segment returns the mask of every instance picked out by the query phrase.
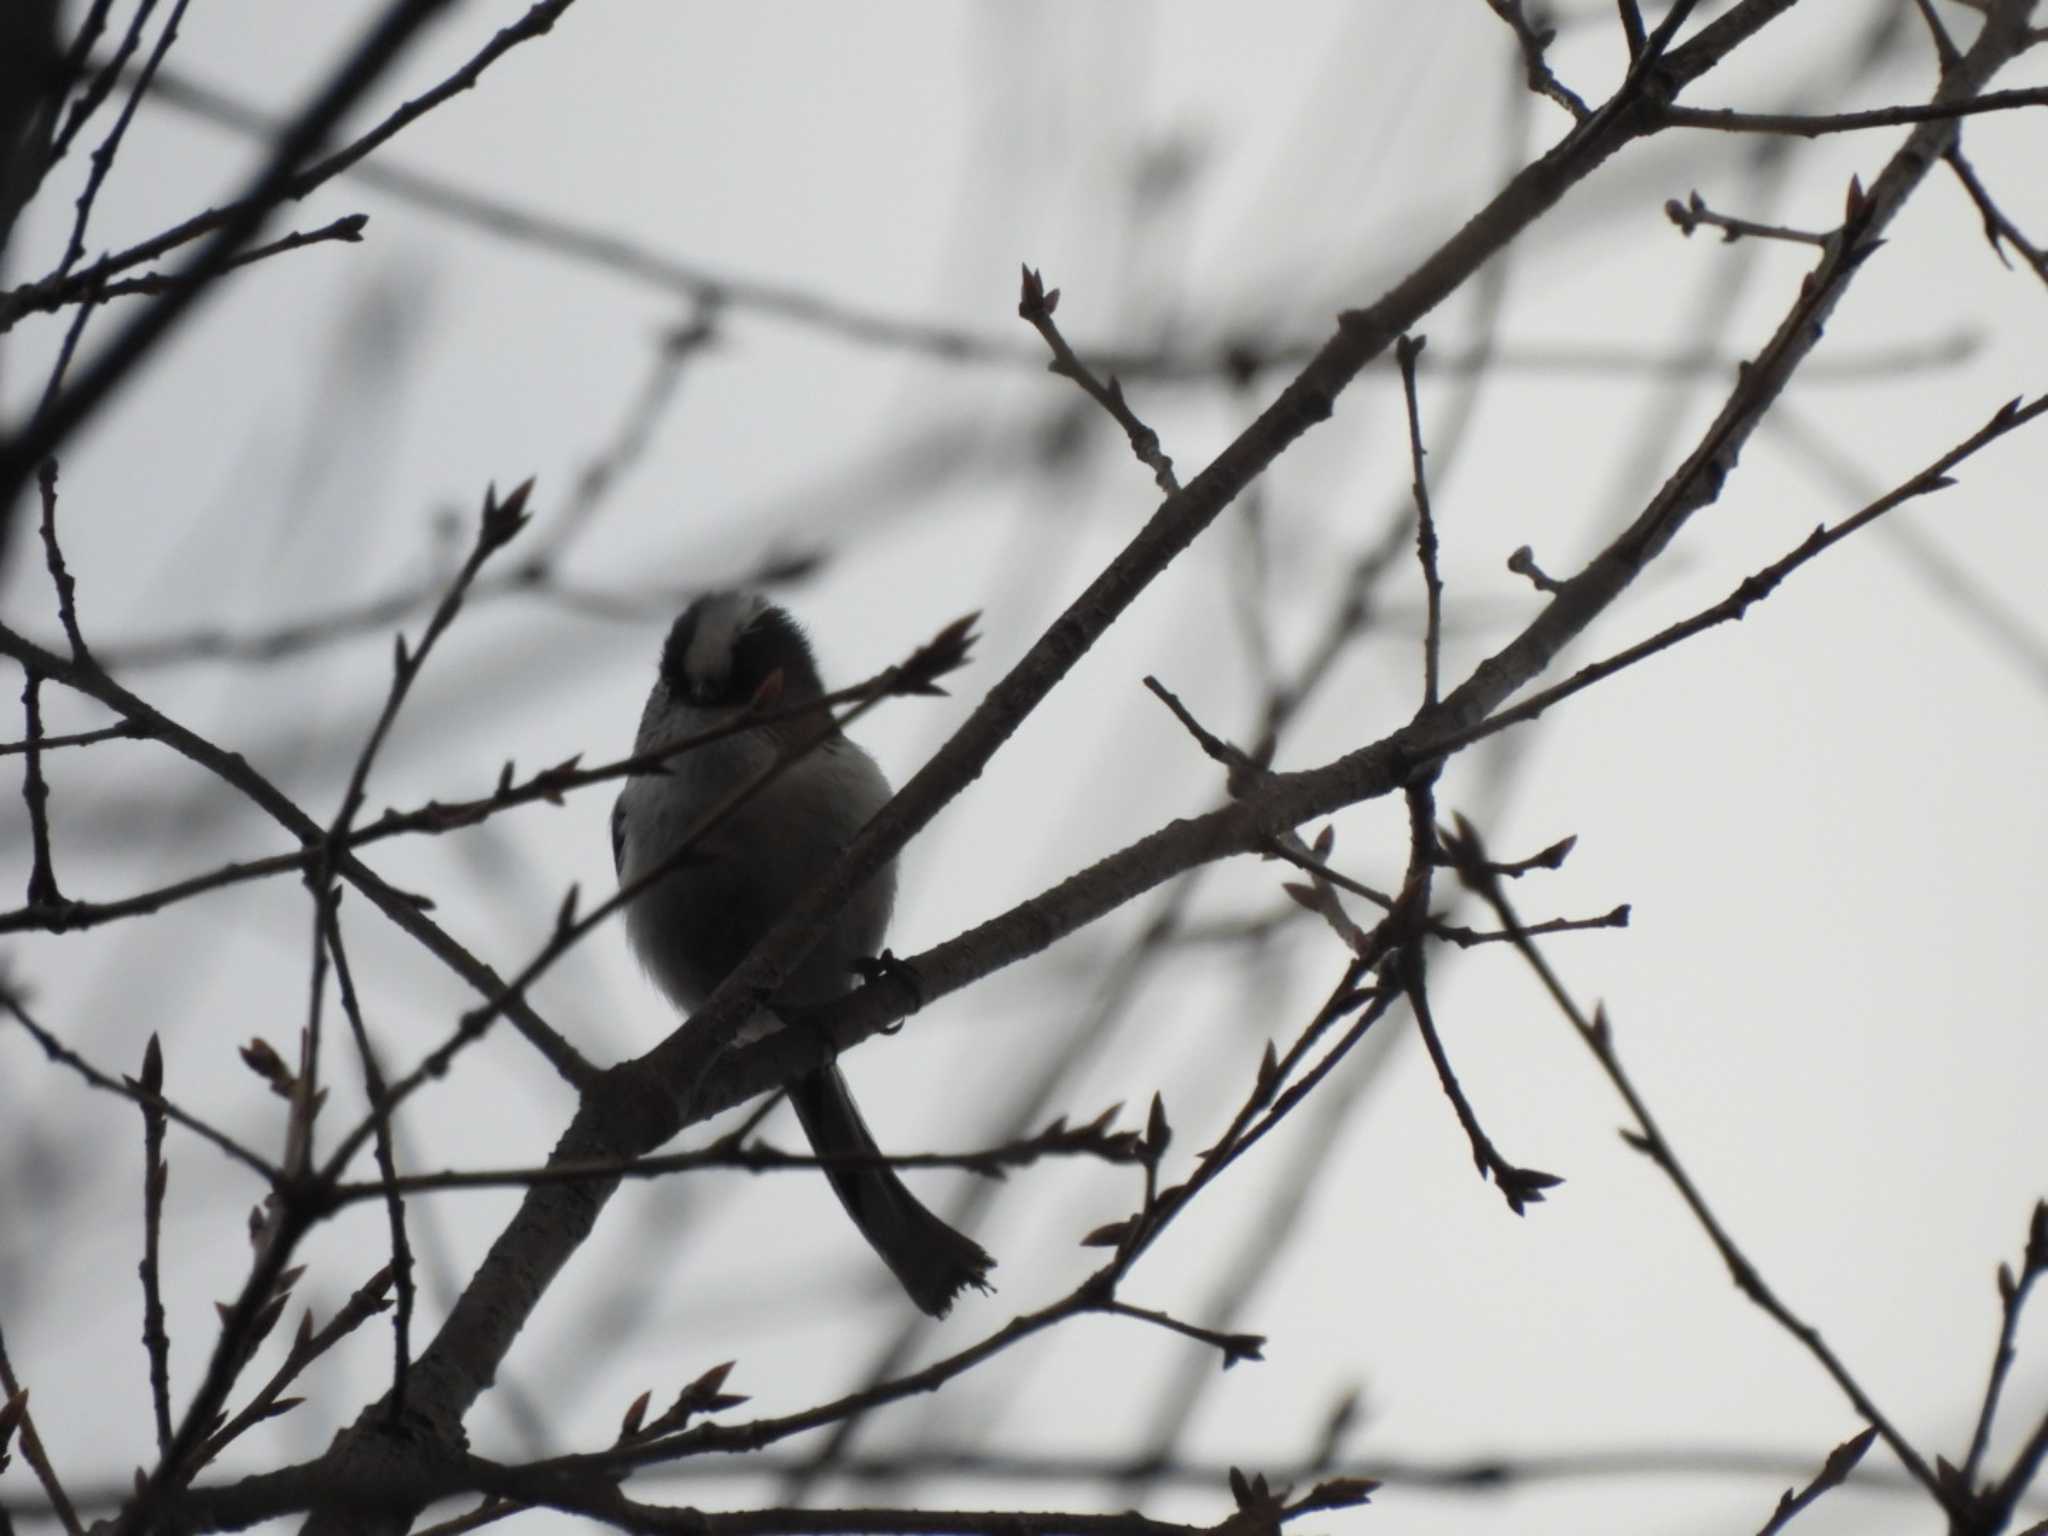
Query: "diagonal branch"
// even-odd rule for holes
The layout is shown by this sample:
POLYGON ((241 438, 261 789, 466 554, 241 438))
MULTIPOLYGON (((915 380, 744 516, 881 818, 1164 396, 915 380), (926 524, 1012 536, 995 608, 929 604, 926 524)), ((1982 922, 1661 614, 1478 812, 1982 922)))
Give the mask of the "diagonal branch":
MULTIPOLYGON (((1737 1288, 1812 1354, 1866 1422, 1872 1426, 1905 1467, 1945 1510, 1955 1510, 1951 1490, 1876 1404, 1814 1326, 1792 1313, 1715 1215, 1620 1062, 1604 1008, 1587 1017, 1533 942, 1524 937, 1515 945, 1609 1079, 1636 1120, 1636 1129, 1622 1133, 1629 1145, 1648 1158, 1666 1175, 1720 1256, 1737 1288)), ((1496 877, 1487 870, 1484 850, 1476 832, 1461 820, 1456 836, 1446 840, 1446 852, 1468 886, 1494 909, 1502 924, 1512 932, 1521 924, 1496 877)))

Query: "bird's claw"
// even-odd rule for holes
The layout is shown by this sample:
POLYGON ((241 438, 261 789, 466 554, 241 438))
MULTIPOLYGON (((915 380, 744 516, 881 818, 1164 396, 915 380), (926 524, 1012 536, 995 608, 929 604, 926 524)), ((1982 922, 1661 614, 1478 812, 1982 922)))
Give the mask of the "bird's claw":
MULTIPOLYGON (((924 984, 913 966, 885 948, 878 956, 856 960, 852 968, 866 984, 872 985, 885 980, 895 981, 908 992, 910 1000, 910 1013, 920 1011, 925 1003, 927 994, 924 984)), ((903 1023, 899 1020, 881 1030, 885 1034, 898 1033, 903 1023)))

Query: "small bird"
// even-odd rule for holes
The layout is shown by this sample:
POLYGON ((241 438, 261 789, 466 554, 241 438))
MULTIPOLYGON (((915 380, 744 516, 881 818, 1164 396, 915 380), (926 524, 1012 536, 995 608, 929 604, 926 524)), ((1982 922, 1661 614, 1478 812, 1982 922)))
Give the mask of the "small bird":
MULTIPOLYGON (((704 833, 678 864, 628 904, 626 924, 632 948, 669 998, 685 1011, 698 1007, 891 796, 888 783, 870 756, 835 729, 764 788, 704 833)), ((825 692, 806 635, 784 610, 753 593, 717 592, 696 598, 671 626, 639 727, 636 754, 732 721, 762 699, 800 706, 825 692)), ((830 1161, 880 1155, 836 1063, 789 1083, 789 1100, 837 1195, 858 1228, 923 1312, 941 1318, 967 1285, 987 1290, 992 1257, 921 1204, 886 1164, 830 1161)), ((611 817, 615 865, 622 885, 675 858, 687 837, 734 791, 752 782, 819 727, 820 715, 755 726, 670 758, 666 772, 629 778, 611 817)), ((849 992, 858 968, 876 958, 894 904, 894 863, 857 891, 771 1001, 798 1013, 849 992)), ((770 1012, 747 1026, 754 1036, 783 1026, 770 1012)))

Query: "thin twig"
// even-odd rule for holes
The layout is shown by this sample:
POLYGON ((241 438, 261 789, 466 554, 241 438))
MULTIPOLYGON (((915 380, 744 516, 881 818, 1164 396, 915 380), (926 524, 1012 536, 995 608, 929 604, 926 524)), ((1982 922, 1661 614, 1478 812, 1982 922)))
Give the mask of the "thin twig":
POLYGON ((22 1000, 10 988, 0 984, 0 1008, 11 1014, 52 1060, 70 1068, 93 1087, 158 1112, 214 1145, 229 1157, 247 1167, 273 1189, 279 1185, 282 1175, 268 1162, 204 1120, 190 1114, 160 1094, 147 1092, 132 1080, 113 1078, 67 1047, 28 1013, 22 1000))
POLYGON ((328 836, 333 843, 342 843, 363 803, 370 769, 428 655, 459 613, 466 594, 487 560, 513 540, 531 519, 525 508, 535 482, 530 477, 499 502, 494 487, 487 489, 471 551, 450 582, 416 646, 408 648, 402 634, 394 638, 394 676, 383 707, 355 761, 340 806, 328 836))
POLYGON ((1386 996, 1358 994, 1355 986, 1364 968, 1353 960, 1287 1059, 1298 1062, 1332 1024, 1367 1003, 1366 1012, 1314 1068, 1275 1097, 1288 1069, 1267 1060, 1224 1137, 1202 1158, 1191 1178, 1159 1195, 1125 1225, 1110 1263, 1061 1299, 1039 1310, 1018 1315, 998 1331, 928 1366, 811 1409, 746 1425, 699 1424, 677 1435, 595 1456, 567 1458, 557 1465, 579 1469, 639 1466, 709 1452, 756 1448, 943 1384, 992 1356, 1073 1316, 1114 1309, 1116 1285, 1142 1254, 1205 1187, 1255 1144, 1319 1083, 1387 1006, 1386 996))
MULTIPOLYGON (((1270 854, 1298 867, 1316 879, 1357 896, 1386 911, 1392 911, 1398 900, 1335 869, 1312 851, 1283 839, 1275 839, 1269 849, 1270 854)), ((1632 911, 1630 904, 1623 903, 1603 914, 1585 918, 1558 918, 1527 925, 1520 931, 1530 936, 1629 927, 1632 911)), ((1433 915, 1427 919, 1428 934, 1464 948, 1513 940, 1515 935, 1505 931, 1481 931, 1445 921, 1433 915)), ((1533 867, 1545 858, 1540 854, 1522 864, 1523 868, 1533 867)), ((1513 866, 1503 866, 1498 872, 1513 874, 1513 866)), ((1556 868, 1554 862, 1542 866, 1556 868)))
POLYGON ((144 1126, 144 1249, 139 1271, 144 1300, 143 1340, 147 1356, 159 1455, 168 1451, 172 1435, 168 1357, 170 1346, 160 1286, 160 1240, 168 1171, 163 1152, 167 1119, 160 1104, 163 1073, 162 1052, 158 1036, 153 1032, 144 1053, 141 1075, 135 1084, 149 1097, 139 1100, 144 1126))
POLYGON ((2016 399, 1999 408, 1985 426, 1912 477, 1836 524, 1817 528, 1806 540, 1776 561, 1745 578, 1725 599, 1602 661, 1592 663, 1562 681, 1471 726, 1430 737, 1421 748, 1431 757, 1446 757, 1487 736, 1539 717, 1555 704, 1612 675, 1717 625, 1742 620, 1750 606, 1770 596, 1785 578, 1828 549, 1901 504, 1953 485, 1948 472, 1992 442, 2048 413, 2048 393, 2029 403, 2016 399))
POLYGON ((41 508, 40 527, 46 562, 56 597, 60 624, 75 661, 85 661, 89 654, 77 616, 76 603, 76 585, 63 556, 57 530, 57 499, 58 461, 47 457, 37 469, 41 508))
POLYGON ((44 752, 65 748, 93 745, 116 739, 141 739, 143 734, 131 722, 123 721, 112 725, 82 732, 60 735, 45 735, 38 741, 0 742, 0 757, 22 754, 32 750, 44 752))
POLYGON ((1929 31, 1941 72, 1945 74, 1962 56, 1931 0, 1915 0, 1916 8, 1929 31))
POLYGON ((107 1536, 137 1536, 155 1529, 161 1501, 186 1487, 201 1464, 197 1461, 222 1421, 227 1396, 288 1303, 291 1286, 303 1270, 289 1268, 290 1260, 308 1225, 295 1200, 279 1200, 280 1217, 264 1233, 248 1276, 232 1304, 217 1305, 222 1325, 194 1396, 174 1429, 170 1447, 147 1472, 138 1472, 132 1498, 124 1503, 107 1536))
POLYGON ((364 1081, 366 1096, 377 1117, 373 1151, 384 1189, 392 1258, 386 1272, 397 1289, 393 1320, 394 1358, 390 1404, 394 1426, 404 1411, 406 1375, 411 1359, 410 1327, 416 1302, 414 1267, 389 1120, 388 1088, 364 1019, 342 937, 337 904, 325 906, 325 941, 331 953, 340 1001, 351 1031, 364 1081))
POLYGON ((1019 315, 1039 331, 1054 356, 1047 369, 1074 382, 1107 411, 1127 435, 1134 457, 1153 471, 1155 484, 1166 494, 1177 494, 1181 489, 1169 456, 1164 452, 1156 432, 1138 418, 1127 403, 1119 379, 1112 373, 1104 383, 1079 357, 1060 332, 1053 318, 1060 296, 1059 289, 1046 289, 1040 274, 1026 265, 1022 270, 1019 315))
MULTIPOLYGON (((854 685, 800 704, 751 714, 669 742, 658 749, 583 769, 575 756, 518 779, 510 762, 501 771, 498 788, 492 794, 460 802, 431 801, 409 810, 389 810, 372 822, 352 826, 342 842, 350 852, 397 835, 435 835, 479 824, 509 809, 536 803, 560 806, 567 794, 586 787, 643 774, 665 772, 673 758, 743 731, 810 718, 823 710, 898 691, 919 691, 934 673, 908 670, 900 663, 854 685)), ((177 902, 241 882, 310 869, 321 857, 324 845, 319 835, 286 822, 305 844, 291 852, 238 861, 131 896, 104 902, 67 901, 54 908, 30 906, 0 913, 0 933, 38 930, 71 931, 160 910, 177 902)), ((107 733, 146 739, 166 739, 144 716, 133 716, 107 733)), ((36 665, 34 651, 21 654, 25 665, 36 665)), ((25 749, 6 743, 0 754, 25 749)), ((64 744, 69 738, 51 738, 44 745, 64 744)))
POLYGON ((83 1528, 76 1509, 47 1454, 28 1407, 27 1392, 16 1378, 5 1346, 4 1333, 0 1333, 0 1407, 12 1411, 23 1454, 44 1490, 54 1511, 68 1536, 83 1536, 83 1528))
POLYGON ((1671 106, 1662 110, 1662 122, 1672 127, 1813 137, 1829 134, 1906 125, 1949 121, 1982 114, 2048 105, 2048 86, 1978 93, 1965 99, 1823 115, 1756 113, 1671 106))
POLYGON ((1110 1131, 1105 1116, 1083 1127, 1068 1127, 1062 1119, 1036 1135, 965 1153, 799 1155, 729 1135, 702 1149, 658 1156, 499 1169, 453 1170, 409 1175, 381 1174, 377 1181, 339 1183, 330 1192, 335 1205, 430 1192, 661 1177, 683 1172, 717 1169, 753 1172, 850 1167, 885 1167, 897 1169, 958 1169, 991 1178, 1055 1157, 1084 1157, 1120 1166, 1140 1161, 1136 1133, 1110 1131))
MULTIPOLYGON (((95 699, 232 786, 319 856, 326 831, 247 761, 168 717, 116 682, 95 664, 70 661, 27 641, 0 622, 0 651, 95 699)), ((504 985, 495 973, 426 916, 420 900, 392 887, 364 865, 352 852, 343 854, 340 872, 398 926, 411 934, 481 994, 500 996, 504 985)), ((505 1007, 514 1025, 568 1082, 581 1085, 596 1075, 586 1059, 522 1000, 514 999, 505 1007)), ((15 927, 46 926, 49 914, 13 914, 15 927)))
POLYGON ((1697 0, 1674 0, 1665 15, 1645 39, 1642 48, 1632 54, 1631 77, 1638 78, 1665 55, 1676 35, 1696 7, 1697 0))
MULTIPOLYGON (((1495 1501, 1508 1491, 1562 1483, 1643 1478, 1796 1480, 1810 1473, 1811 1455, 1763 1445, 1714 1443, 1616 1447, 1609 1445, 1524 1454, 1509 1451, 1428 1458, 1376 1452, 1330 1464, 1304 1457, 1264 1465, 1273 1484, 1305 1486, 1320 1478, 1367 1478, 1390 1486, 1495 1501)), ((1107 1454, 1006 1452, 939 1439, 921 1440, 903 1449, 850 1455, 833 1472, 861 1488, 945 1478, 1070 1489, 1079 1484, 1115 1485, 1146 1477, 1182 1490, 1211 1491, 1228 1480, 1227 1463, 1176 1457, 1160 1462, 1107 1454)), ((299 1502, 256 1504, 247 1488, 205 1487, 177 1501, 178 1514, 210 1518, 222 1529, 230 1515, 238 1525, 307 1507, 307 1502, 347 1490, 317 1462, 282 1472, 273 1483, 299 1476, 299 1502)), ((770 1452, 725 1458, 697 1457, 678 1469, 649 1468, 634 1486, 701 1488, 706 1483, 793 1476, 805 1468, 797 1457, 770 1452)), ((1860 1491, 1920 1495, 1919 1486, 1887 1466, 1871 1466, 1866 1458, 1848 1481, 1860 1491)), ((112 1509, 127 1495, 119 1488, 82 1491, 76 1502, 81 1511, 112 1509)), ((456 1521, 420 1529, 419 1536, 469 1530, 482 1508, 456 1521)), ((506 1503, 495 1506, 494 1520, 530 1506, 506 1503)))
MULTIPOLYGON (((1709 1477, 1784 1480, 1807 1474, 1811 1454, 1768 1446, 1725 1443, 1616 1446, 1611 1442, 1525 1454, 1509 1451, 1424 1458, 1379 1451, 1353 1455, 1333 1465, 1312 1457, 1264 1465, 1276 1483, 1303 1485, 1320 1476, 1369 1476, 1391 1486, 1484 1498, 1552 1483, 1658 1477, 1681 1480, 1709 1477)), ((859 1486, 953 1477, 1035 1485, 1122 1484, 1146 1477, 1183 1489, 1215 1485, 1226 1477, 1225 1465, 1178 1456, 1161 1462, 1104 1452, 1047 1453, 996 1449, 935 1438, 918 1440, 897 1449, 848 1456, 833 1472, 859 1486)), ((770 1454, 720 1461, 700 1458, 675 1475, 651 1470, 647 1482, 655 1487, 663 1477, 687 1478, 692 1483, 786 1475, 796 1468, 789 1459, 770 1454)), ((1918 1485, 1891 1468, 1865 1464, 1849 1479, 1858 1489, 1921 1497, 1918 1485)))
POLYGON ((1684 204, 1675 199, 1667 200, 1663 208, 1667 218, 1689 238, 1702 226, 1721 229, 1724 234, 1724 243, 1732 243, 1745 236, 1803 244, 1825 248, 1831 238, 1829 234, 1772 225, 1716 213, 1709 209, 1695 189, 1684 204))
MULTIPOLYGON (((1912 1475, 1947 1510, 1953 1505, 1948 1487, 1880 1409, 1814 1327, 1800 1319, 1778 1297, 1711 1210, 1619 1060, 1604 1007, 1588 1018, 1565 988, 1536 944, 1523 936, 1515 945, 1635 1117, 1636 1129, 1622 1133, 1630 1146, 1650 1159, 1667 1176, 1722 1259, 1738 1289, 1808 1350, 1912 1475)), ((1498 879, 1486 870, 1484 848, 1476 831, 1461 818, 1455 833, 1441 839, 1446 853, 1465 884, 1492 907, 1505 928, 1519 933, 1521 924, 1498 879)))
MULTIPOLYGON (((289 1145, 284 1164, 288 1177, 299 1178, 310 1166, 313 1145, 312 1120, 321 1103, 318 1080, 325 983, 330 956, 331 910, 337 898, 338 862, 346 848, 349 831, 364 801, 370 771, 430 653, 460 612, 465 593, 487 560, 512 541, 528 523, 527 504, 534 482, 530 477, 500 502, 493 486, 487 489, 470 553, 449 583, 415 647, 409 648, 402 634, 395 636, 393 675, 384 704, 354 762, 338 808, 307 876, 314 907, 309 1009, 299 1071, 293 1085, 289 1145)), ((385 1118, 373 1112, 372 1121, 382 1128, 385 1118)))
POLYGON ((1512 30, 1523 57, 1528 88, 1563 107, 1577 121, 1583 122, 1592 112, 1583 99, 1560 81, 1549 67, 1545 53, 1555 37, 1555 28, 1533 25, 1524 14, 1521 0, 1487 0, 1487 4, 1512 30))
MULTIPOLYGON (((2048 1413, 2044 1413, 2014 1459, 2005 1476, 1982 1502, 1993 1512, 1986 1525, 1986 1529, 2001 1529, 2020 1499, 2032 1485, 2042 1466, 2048 1462, 2048 1413)), ((2021 1536, 2048 1530, 2048 1521, 2043 1521, 2021 1536)))
POLYGON ((1382 976, 1405 994, 1443 1092, 1466 1135, 1475 1166, 1483 1178, 1492 1180, 1515 1216, 1523 1215, 1528 1205, 1544 1202, 1547 1191, 1563 1182, 1558 1175, 1516 1165, 1503 1156, 1483 1128, 1455 1072, 1436 1024, 1428 993, 1426 948, 1418 931, 1428 907, 1433 872, 1442 861, 1435 824, 1434 769, 1405 788, 1410 840, 1409 865, 1400 902, 1387 921, 1401 924, 1413 935, 1393 953, 1382 976))
MULTIPOLYGON (((37 403, 35 419, 40 419, 49 413, 58 401, 83 334, 99 306, 90 302, 80 304, 65 332, 37 403)), ((54 457, 48 455, 41 462, 45 465, 54 462, 54 457)))
MULTIPOLYGON (((76 202, 74 223, 67 247, 58 267, 59 274, 68 273, 84 252, 86 232, 94 204, 142 98, 147 94, 154 75, 177 36, 188 0, 177 0, 157 41, 132 83, 129 96, 107 136, 91 155, 91 169, 76 202)), ((140 0, 134 29, 139 29, 156 0, 140 0)))
POLYGON ((1405 335, 1396 343, 1396 356, 1401 375, 1408 422, 1412 475, 1412 490, 1417 516, 1417 552, 1422 571, 1426 606, 1424 645, 1424 708, 1438 704, 1441 649, 1441 605, 1443 588, 1438 563, 1438 541, 1431 509, 1424 466, 1424 454, 1416 386, 1416 361, 1426 345, 1426 337, 1405 335))
POLYGON ((325 940, 325 918, 339 899, 339 887, 333 883, 331 858, 315 860, 315 876, 307 881, 313 908, 311 930, 312 952, 308 983, 307 1020, 300 1033, 297 1071, 287 1074, 280 1063, 272 1080, 273 1087, 281 1087, 289 1103, 281 1165, 288 1183, 299 1184, 309 1175, 315 1142, 314 1121, 326 1097, 318 1082, 330 955, 325 940))
MULTIPOLYGON (((367 214, 357 213, 343 216, 313 230, 291 232, 276 240, 243 252, 225 265, 223 272, 234 271, 278 255, 327 242, 359 243, 369 220, 367 214)), ((89 302, 97 303, 120 297, 164 295, 189 278, 179 274, 152 272, 106 283, 90 292, 89 302)), ((75 297, 62 302, 80 302, 75 297)))
MULTIPOLYGON (((201 661, 224 661, 246 666, 276 664, 327 646, 386 631, 426 609, 443 591, 444 573, 437 568, 425 577, 401 579, 379 594, 269 626, 236 631, 210 625, 103 647, 101 655, 108 666, 124 673, 201 661)), ((637 622, 659 609, 671 616, 696 588, 668 584, 614 592, 575 587, 562 581, 552 569, 538 578, 524 565, 481 577, 470 590, 469 604, 515 596, 551 598, 572 612, 637 622)), ((817 554, 771 555, 720 585, 745 588, 773 585, 801 579, 823 563, 817 554)), ((1884 371, 1884 359, 1873 359, 1873 369, 1884 371)))
POLYGON ((221 1425, 194 1454, 190 1471, 196 1472, 215 1460, 230 1444, 255 1425, 287 1412, 302 1400, 282 1398, 283 1390, 335 1344, 390 1305, 387 1293, 392 1289, 393 1273, 389 1267, 381 1269, 355 1291, 325 1326, 315 1330, 311 1308, 306 1309, 284 1360, 240 1412, 221 1425))
POLYGON ((1195 1340, 1216 1349, 1222 1355, 1221 1366, 1225 1370, 1242 1361, 1261 1361, 1266 1340, 1263 1335, 1247 1333, 1229 1333, 1203 1328, 1159 1311, 1135 1306, 1119 1301, 1111 1301, 1104 1304, 1102 1311, 1139 1320, 1195 1340))
MULTIPOLYGON (((49 155, 30 190, 31 196, 45 175, 68 151, 75 138, 111 92, 129 58, 139 46, 142 31, 155 0, 138 0, 137 10, 112 58, 96 72, 59 130, 53 136, 49 155)), ((111 12, 113 0, 94 0, 66 57, 59 100, 68 95, 82 73, 111 12)))
POLYGON ((1977 207, 1987 242, 2003 264, 2011 267, 2004 250, 2008 246, 2018 252, 2039 278, 2048 283, 2048 252, 2033 244, 1996 203, 1957 143, 1950 146, 1943 157, 1977 207))
MULTIPOLYGON (((1998 1267, 1997 1277, 2001 1308, 2000 1330, 1986 1382, 1984 1396, 1965 1460, 1956 1477, 1957 1486, 1967 1493, 1974 1488, 1988 1447, 2001 1393, 2015 1357, 2015 1341, 2020 1313, 2035 1282, 2048 1272, 2048 1201, 2037 1201, 2031 1214, 2028 1237, 2017 1277, 2004 1263, 1998 1267)), ((2031 1482, 2032 1473, 2024 1452, 1987 1502, 2001 1514, 2000 1525, 2031 1482)))
POLYGON ((1798 1514, 1827 1492, 1844 1484, 1877 1436, 1876 1428, 1866 1428, 1833 1450, 1810 1482, 1796 1494, 1788 1490, 1780 1499, 1770 1518, 1760 1530, 1759 1536, 1774 1536, 1798 1514))
POLYGON ((10 506, 27 476, 104 403, 118 385, 163 339, 200 295, 254 236, 274 207, 304 181, 299 166, 450 0, 390 0, 379 19, 364 31, 340 68, 315 92, 287 131, 280 135, 246 195, 215 215, 210 238, 185 267, 175 288, 141 311, 97 356, 84 376, 52 399, 20 430, 0 439, 0 507, 10 506))
POLYGON ((41 674, 32 668, 25 671, 22 699, 25 719, 25 761, 22 792, 31 832, 32 863, 27 885, 26 901, 30 907, 57 909, 65 905, 54 871, 47 807, 50 792, 42 771, 41 749, 42 723, 40 705, 41 674))

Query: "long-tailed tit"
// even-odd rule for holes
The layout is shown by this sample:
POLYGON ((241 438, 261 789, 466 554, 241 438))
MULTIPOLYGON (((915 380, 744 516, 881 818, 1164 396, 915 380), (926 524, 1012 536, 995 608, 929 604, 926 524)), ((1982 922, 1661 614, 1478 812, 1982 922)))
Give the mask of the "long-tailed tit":
MULTIPOLYGON (((870 756, 836 730, 762 789, 703 833, 672 869, 628 905, 627 926, 633 948, 659 985, 681 1009, 694 1009, 717 987, 890 796, 889 785, 870 756)), ((734 719, 780 674, 779 703, 796 706, 824 693, 807 638, 786 612, 754 594, 721 591, 695 600, 671 626, 640 724, 636 751, 644 753, 734 719)), ((789 1097, 838 1197, 859 1229, 922 1310, 942 1317, 964 1286, 985 1288, 991 1257, 919 1203, 891 1168, 878 1162, 830 1162, 880 1155, 835 1063, 790 1083, 789 1097)), ((611 823, 616 867, 623 884, 675 859, 684 842, 732 792, 752 782, 818 725, 816 716, 763 724, 670 758, 666 773, 629 778, 615 806, 611 823)), ((850 990, 857 964, 876 957, 892 908, 896 875, 892 864, 855 893, 775 996, 795 1011, 828 1001, 850 990)))

